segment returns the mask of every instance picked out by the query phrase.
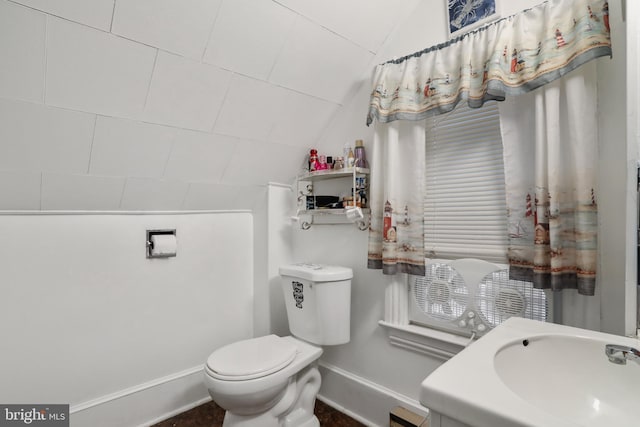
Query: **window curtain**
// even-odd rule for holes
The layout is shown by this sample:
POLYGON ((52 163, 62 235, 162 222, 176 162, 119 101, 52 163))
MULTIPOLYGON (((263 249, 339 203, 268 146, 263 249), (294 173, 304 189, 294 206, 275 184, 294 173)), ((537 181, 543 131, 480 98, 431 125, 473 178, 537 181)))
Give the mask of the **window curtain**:
POLYGON ((598 136, 596 106, 596 65, 591 63, 536 91, 522 96, 509 98, 499 105, 504 152, 509 232, 508 256, 512 278, 534 282, 534 287, 556 289, 574 288, 582 295, 594 295, 597 257, 597 170, 598 136))
MULTIPOLYGON (((581 114, 567 111, 565 94, 579 91, 573 78, 570 83, 556 81, 595 58, 612 55, 607 0, 550 0, 537 6, 441 44, 376 67, 367 117, 367 126, 376 120, 371 185, 372 198, 368 262, 369 268, 382 268, 384 273, 406 272, 424 276, 422 229, 417 216, 422 198, 422 179, 416 178, 424 164, 424 126, 421 121, 430 116, 452 111, 460 100, 465 100, 471 108, 480 108, 488 100, 504 101, 509 96, 526 94, 554 82, 539 100, 535 99, 536 120, 531 124, 538 132, 530 135, 530 128, 504 128, 505 137, 535 135, 535 141, 546 139, 549 145, 536 145, 541 151, 540 158, 546 157, 546 163, 536 163, 535 168, 546 169, 546 180, 558 175, 562 184, 543 181, 525 184, 512 174, 506 177, 508 184, 524 186, 524 221, 516 215, 522 215, 522 191, 514 188, 508 197, 515 201, 509 216, 511 235, 524 234, 523 228, 530 227, 529 234, 534 237, 533 246, 518 237, 512 237, 510 255, 515 274, 533 279, 536 286, 553 288, 574 287, 586 295, 593 295, 595 279, 595 232, 596 204, 595 171, 587 167, 595 147, 587 154, 580 146, 583 142, 592 148, 597 133, 580 127, 584 124, 569 124, 569 119, 581 114), (549 228, 539 234, 546 247, 536 244, 534 228, 544 227, 549 228), (565 159, 572 156, 585 160, 574 164, 565 159), (552 243, 557 236, 562 243, 552 243), (532 213, 527 217, 530 202, 532 213)), ((583 92, 569 102, 581 104, 585 111, 595 108, 595 100, 583 92)), ((532 162, 517 166, 508 163, 519 157, 506 148, 505 169, 534 169, 532 162)), ((519 105, 508 111, 523 119, 530 119, 532 106, 519 105)), ((592 86, 583 79, 583 87, 589 91, 592 86)), ((530 102, 530 96, 522 99, 523 103, 530 102)))
POLYGON ((428 116, 450 111, 464 98, 470 107, 481 107, 486 100, 504 100, 507 95, 517 95, 529 92, 559 78, 596 57, 611 55, 608 12, 608 2, 603 0, 550 0, 535 7, 501 20, 442 44, 376 67, 366 124, 376 121, 383 123, 399 120, 421 120, 428 116))
POLYGON ((370 199, 371 219, 369 231, 368 256, 368 267, 374 269, 382 269, 383 274, 407 273, 425 276, 425 261, 422 218, 423 214, 425 137, 424 124, 419 122, 405 122, 400 121, 388 124, 376 123, 370 161, 372 166, 371 171, 370 199))

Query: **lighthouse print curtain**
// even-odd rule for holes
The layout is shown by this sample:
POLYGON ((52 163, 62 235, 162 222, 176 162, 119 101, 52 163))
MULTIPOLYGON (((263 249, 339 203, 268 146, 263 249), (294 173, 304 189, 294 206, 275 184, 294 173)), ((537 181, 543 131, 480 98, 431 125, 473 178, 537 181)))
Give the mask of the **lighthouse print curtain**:
POLYGON ((597 171, 598 135, 596 111, 596 63, 590 63, 554 82, 526 95, 509 98, 499 105, 505 169, 509 232, 508 256, 511 278, 533 282, 535 287, 557 290, 572 288, 584 295, 594 295, 597 257, 597 171))
POLYGON ((504 100, 507 95, 517 95, 529 92, 559 78, 596 57, 611 55, 609 27, 608 2, 604 0, 550 0, 537 6, 441 44, 376 67, 366 124, 376 121, 383 123, 399 120, 420 120, 432 115, 451 111, 460 100, 466 100, 470 107, 481 107, 486 100, 504 100))
POLYGON ((593 295, 595 287, 597 239, 597 198, 595 157, 597 150, 595 75, 593 59, 611 54, 608 1, 604 0, 548 0, 540 5, 458 37, 448 42, 381 65, 376 68, 366 125, 376 122, 376 159, 372 163, 372 213, 369 246, 369 266, 391 274, 400 271, 424 275, 422 233, 417 227, 417 212, 421 213, 422 187, 421 177, 424 152, 424 128, 421 122, 426 117, 451 111, 461 99, 473 108, 480 108, 486 100, 505 101, 500 108, 505 164, 510 245, 508 255, 513 278, 532 281, 536 287, 553 289, 576 288, 580 294, 593 295))
POLYGON ((370 206, 371 212, 368 249, 368 268, 381 269, 384 274, 406 273, 425 276, 425 260, 423 230, 424 163, 426 137, 424 123, 399 121, 388 124, 376 123, 370 161, 371 165, 370 206))

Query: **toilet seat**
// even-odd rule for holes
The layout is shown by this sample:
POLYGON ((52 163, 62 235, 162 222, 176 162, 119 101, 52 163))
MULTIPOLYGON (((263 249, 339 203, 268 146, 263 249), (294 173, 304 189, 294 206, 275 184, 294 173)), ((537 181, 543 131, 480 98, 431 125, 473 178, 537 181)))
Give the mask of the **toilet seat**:
POLYGON ((275 335, 268 335, 262 337, 239 341, 223 347, 213 352, 207 360, 210 375, 221 380, 234 381, 240 381, 254 379, 266 376, 278 371, 289 365, 295 358, 297 354, 297 346, 290 341, 275 335))

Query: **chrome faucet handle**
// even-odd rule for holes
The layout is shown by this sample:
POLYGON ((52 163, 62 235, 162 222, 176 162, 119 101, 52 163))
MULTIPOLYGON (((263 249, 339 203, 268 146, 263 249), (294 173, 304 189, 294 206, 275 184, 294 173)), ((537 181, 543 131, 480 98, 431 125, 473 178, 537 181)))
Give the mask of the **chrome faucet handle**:
POLYGON ((640 364, 640 351, 634 348, 627 346, 612 344, 606 344, 605 347, 605 353, 610 361, 617 364, 626 364, 626 360, 633 360, 640 364))

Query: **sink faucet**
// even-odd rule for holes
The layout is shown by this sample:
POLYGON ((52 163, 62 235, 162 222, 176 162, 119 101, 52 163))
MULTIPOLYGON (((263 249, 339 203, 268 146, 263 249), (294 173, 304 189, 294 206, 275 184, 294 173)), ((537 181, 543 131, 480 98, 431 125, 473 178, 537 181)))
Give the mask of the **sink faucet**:
POLYGON ((626 364, 627 360, 632 360, 639 364, 640 364, 640 351, 634 348, 626 346, 611 344, 607 344, 605 347, 605 352, 610 362, 617 364, 626 364))

